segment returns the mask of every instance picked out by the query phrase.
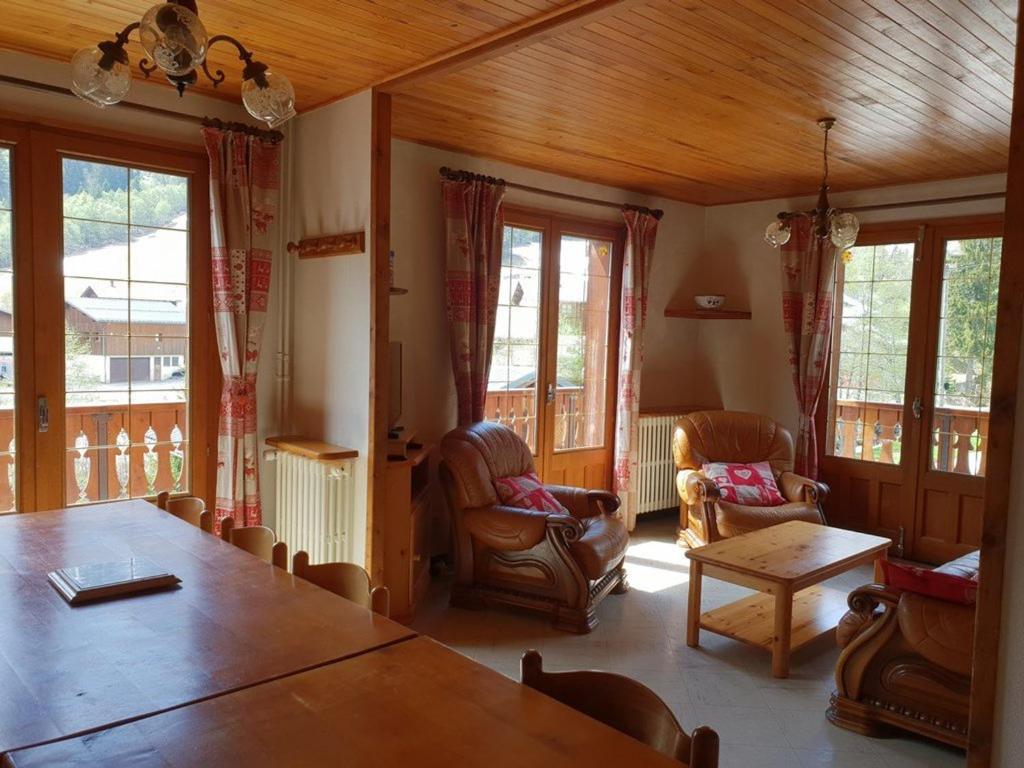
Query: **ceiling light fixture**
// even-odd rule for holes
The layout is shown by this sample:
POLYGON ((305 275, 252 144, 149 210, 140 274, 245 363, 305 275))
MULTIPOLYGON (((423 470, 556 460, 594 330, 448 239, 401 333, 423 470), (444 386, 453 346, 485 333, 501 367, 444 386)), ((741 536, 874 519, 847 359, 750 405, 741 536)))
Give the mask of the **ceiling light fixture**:
POLYGON ((854 214, 831 207, 828 198, 828 142, 829 132, 837 121, 830 117, 818 120, 818 125, 824 133, 823 162, 824 170, 817 203, 815 209, 808 211, 782 212, 765 230, 765 240, 774 247, 780 247, 789 241, 791 234, 790 223, 793 218, 801 216, 809 218, 813 224, 815 234, 822 240, 829 239, 840 251, 851 247, 855 244, 859 230, 860 223, 854 214))
POLYGON ((139 68, 147 78, 159 68, 181 95, 198 80, 197 70, 201 69, 215 88, 226 79, 223 71, 210 72, 206 60, 207 50, 220 41, 234 45, 244 66, 242 72, 241 99, 248 113, 275 129, 295 115, 293 86, 285 76, 272 72, 235 38, 222 34, 209 37, 199 17, 195 0, 173 0, 152 6, 139 21, 128 24, 115 38, 78 51, 71 60, 72 92, 100 108, 118 103, 127 95, 131 82, 129 62, 125 47, 132 32, 136 30, 148 57, 140 61, 139 68))

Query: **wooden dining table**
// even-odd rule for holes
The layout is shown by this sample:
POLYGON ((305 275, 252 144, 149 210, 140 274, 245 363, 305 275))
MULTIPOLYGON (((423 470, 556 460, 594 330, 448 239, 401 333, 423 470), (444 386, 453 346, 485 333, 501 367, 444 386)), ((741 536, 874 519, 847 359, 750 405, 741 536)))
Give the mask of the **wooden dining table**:
POLYGON ((138 499, 42 512, 0 516, 0 753, 72 736, 218 696, 370 652, 415 637, 415 632, 278 569, 138 499), (62 567, 124 560, 143 555, 182 579, 177 588, 71 607, 47 581, 47 572, 62 567))
POLYGON ((7 754, 5 768, 85 764, 183 767, 246 766, 252 768, 291 766, 364 768, 386 766, 520 768, 524 766, 633 766, 679 768, 679 763, 626 736, 423 636, 352 658, 92 734, 7 754))

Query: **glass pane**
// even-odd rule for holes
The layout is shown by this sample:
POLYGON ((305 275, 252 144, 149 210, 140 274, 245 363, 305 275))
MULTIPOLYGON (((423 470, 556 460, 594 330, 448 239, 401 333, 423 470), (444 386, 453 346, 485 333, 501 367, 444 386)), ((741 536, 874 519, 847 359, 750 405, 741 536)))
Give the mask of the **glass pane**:
POLYGON ((187 280, 188 239, 185 231, 132 226, 131 231, 131 279, 182 284, 187 280))
POLYGON ((906 377, 911 287, 915 247, 912 243, 854 247, 850 250, 852 259, 840 267, 841 313, 834 349, 836 353, 830 397, 830 438, 825 448, 831 455, 892 464, 900 464, 905 381, 906 377))
POLYGON ((980 476, 985 474, 993 349, 1002 238, 980 238, 947 241, 945 245, 941 312, 936 367, 930 467, 935 470, 980 476))
POLYGON ((187 315, 188 274, 187 183, 184 178, 80 160, 65 159, 64 267, 66 419, 66 493, 69 504, 151 495, 162 490, 188 491, 188 477, 182 462, 188 438, 187 361, 189 346, 187 315))
POLYGON ((511 226, 506 226, 503 233, 502 262, 496 327, 485 407, 485 419, 507 425, 524 439, 532 451, 536 453, 537 396, 539 361, 540 292, 542 257, 542 232, 511 226))
POLYGON ((163 227, 186 231, 188 227, 188 183, 185 177, 135 169, 131 169, 130 174, 131 185, 130 192, 130 216, 132 224, 153 227, 163 227))
POLYGON ((16 511, 16 463, 15 416, 14 305, 13 242, 13 200, 11 178, 11 163, 12 149, 0 146, 0 512, 16 511))
POLYGON ((128 224, 128 169, 122 166, 65 158, 62 163, 63 173, 63 214, 65 218, 72 218, 124 224, 128 224))
POLYGON ((560 245, 555 412, 555 450, 601 447, 605 439, 606 385, 611 277, 612 242, 576 236, 562 236, 560 245))

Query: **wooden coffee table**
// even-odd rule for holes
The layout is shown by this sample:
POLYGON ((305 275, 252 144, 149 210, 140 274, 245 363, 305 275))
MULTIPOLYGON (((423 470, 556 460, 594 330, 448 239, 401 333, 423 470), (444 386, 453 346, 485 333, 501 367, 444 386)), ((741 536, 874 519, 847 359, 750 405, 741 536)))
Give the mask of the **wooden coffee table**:
POLYGON ((821 582, 865 563, 876 562, 884 559, 892 541, 886 538, 799 521, 792 521, 689 550, 685 554, 690 560, 687 643, 691 647, 698 647, 701 628, 771 651, 773 677, 788 678, 791 652, 834 630, 847 607, 845 592, 822 586, 821 582), (704 575, 756 590, 760 593, 701 614, 701 588, 704 575))

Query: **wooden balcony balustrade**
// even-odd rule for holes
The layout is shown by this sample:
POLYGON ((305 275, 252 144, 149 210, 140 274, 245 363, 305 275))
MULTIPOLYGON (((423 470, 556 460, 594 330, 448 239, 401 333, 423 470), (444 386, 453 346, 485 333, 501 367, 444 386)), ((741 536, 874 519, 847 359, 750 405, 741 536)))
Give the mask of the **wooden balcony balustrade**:
MULTIPOLYGON (((895 464, 899 462, 903 432, 903 405, 842 400, 837 402, 833 428, 834 446, 833 455, 858 459, 864 458, 882 463, 895 464), (864 456, 864 445, 870 445, 872 454, 868 457, 864 456)), ((984 475, 988 443, 989 412, 972 409, 936 408, 934 430, 932 436, 932 467, 937 470, 972 475, 984 475)))
MULTIPOLYGON (((537 389, 532 388, 489 390, 485 402, 485 420, 507 425, 532 447, 536 429, 537 389)), ((556 390, 555 401, 555 444, 558 450, 569 449, 586 444, 585 433, 586 423, 583 408, 583 387, 561 387, 556 390)))
MULTIPOLYGON (((72 504, 155 495, 160 491, 178 492, 188 490, 186 451, 187 402, 137 404, 103 404, 67 407, 65 413, 67 448, 64 474, 67 504, 72 504)), ((0 464, 0 511, 14 510, 16 480, 13 463, 17 457, 13 409, 0 409, 0 464)))

